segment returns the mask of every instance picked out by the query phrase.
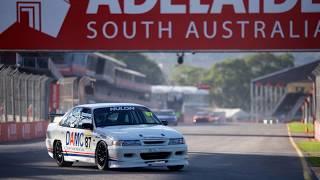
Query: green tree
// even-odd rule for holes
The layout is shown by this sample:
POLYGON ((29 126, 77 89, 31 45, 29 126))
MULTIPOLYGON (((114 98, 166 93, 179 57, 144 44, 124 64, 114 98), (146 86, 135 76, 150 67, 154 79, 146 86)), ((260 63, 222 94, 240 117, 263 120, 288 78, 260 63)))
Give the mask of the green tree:
POLYGON ((131 69, 137 71, 146 75, 146 79, 147 83, 154 85, 166 84, 165 83, 165 78, 162 71, 161 70, 157 63, 149 59, 145 56, 143 54, 137 53, 106 53, 106 54, 114 57, 123 62, 127 64, 129 69, 131 69))
POLYGON ((227 60, 221 63, 217 63, 210 69, 208 74, 204 78, 204 82, 210 84, 211 88, 211 94, 214 101, 217 105, 221 107, 232 108, 241 108, 245 110, 249 110, 250 102, 250 83, 252 79, 275 72, 281 70, 285 68, 289 68, 294 66, 294 57, 288 54, 276 56, 276 55, 268 53, 263 53, 261 54, 257 54, 240 59, 227 60))
POLYGON ((171 76, 171 81, 175 84, 183 86, 194 86, 202 82, 202 80, 207 71, 206 69, 195 67, 184 65, 179 65, 181 66, 177 66, 171 76))

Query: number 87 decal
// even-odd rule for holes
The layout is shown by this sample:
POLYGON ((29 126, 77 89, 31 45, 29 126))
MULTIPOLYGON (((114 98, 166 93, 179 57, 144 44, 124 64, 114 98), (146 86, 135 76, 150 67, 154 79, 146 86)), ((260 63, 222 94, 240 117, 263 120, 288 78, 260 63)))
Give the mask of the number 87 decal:
POLYGON ((91 144, 91 137, 85 137, 85 146, 86 148, 90 148, 91 144))

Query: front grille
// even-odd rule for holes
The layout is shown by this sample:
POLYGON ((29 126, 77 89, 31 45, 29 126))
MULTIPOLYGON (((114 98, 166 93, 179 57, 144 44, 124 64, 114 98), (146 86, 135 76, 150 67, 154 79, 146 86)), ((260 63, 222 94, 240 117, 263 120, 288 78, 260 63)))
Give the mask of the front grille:
POLYGON ((144 141, 144 144, 147 145, 160 145, 165 143, 165 141, 144 141))
POLYGON ((162 159, 166 159, 172 154, 169 152, 159 152, 157 153, 141 153, 140 155, 143 160, 157 160, 162 159))

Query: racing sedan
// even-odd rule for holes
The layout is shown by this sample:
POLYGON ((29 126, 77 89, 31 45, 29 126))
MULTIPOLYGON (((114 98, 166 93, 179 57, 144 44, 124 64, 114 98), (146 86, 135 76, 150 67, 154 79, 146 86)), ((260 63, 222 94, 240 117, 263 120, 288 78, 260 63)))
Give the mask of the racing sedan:
POLYGON ((162 121, 166 122, 169 124, 167 125, 172 125, 177 126, 178 124, 178 120, 176 115, 174 111, 170 109, 163 109, 161 110, 153 111, 156 115, 159 120, 162 121))
POLYGON ((88 105, 83 105, 75 107, 68 112, 57 122, 50 123, 47 130, 46 145, 50 156, 57 162, 58 166, 70 166, 75 162, 84 162, 96 164, 100 170, 112 168, 154 167, 166 167, 170 170, 176 171, 182 169, 188 164, 187 147, 185 140, 182 134, 171 128, 163 125, 161 121, 147 108, 141 105, 135 104, 92 104, 88 105))

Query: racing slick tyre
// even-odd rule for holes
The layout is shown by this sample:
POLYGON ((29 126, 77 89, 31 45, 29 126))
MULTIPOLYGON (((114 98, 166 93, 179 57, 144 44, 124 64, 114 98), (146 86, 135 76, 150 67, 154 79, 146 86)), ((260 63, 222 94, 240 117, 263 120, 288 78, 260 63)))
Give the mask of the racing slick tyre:
POLYGON ((175 166, 167 166, 167 168, 171 171, 178 171, 183 169, 184 167, 184 165, 179 165, 175 166))
POLYGON ((60 141, 56 141, 54 145, 54 159, 56 159, 56 163, 57 163, 59 167, 68 167, 72 166, 73 162, 68 162, 64 160, 63 150, 62 149, 62 145, 60 141))
POLYGON ((98 168, 99 169, 101 170, 105 170, 109 168, 108 154, 108 150, 107 145, 104 141, 100 142, 97 146, 96 151, 96 164, 98 168))

